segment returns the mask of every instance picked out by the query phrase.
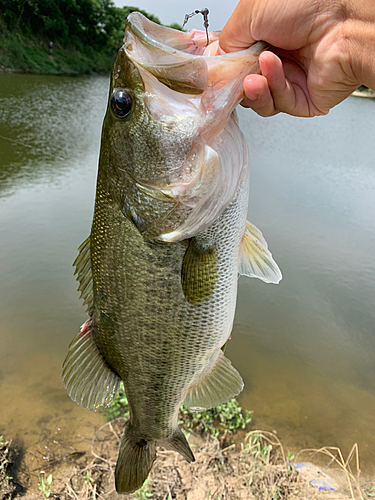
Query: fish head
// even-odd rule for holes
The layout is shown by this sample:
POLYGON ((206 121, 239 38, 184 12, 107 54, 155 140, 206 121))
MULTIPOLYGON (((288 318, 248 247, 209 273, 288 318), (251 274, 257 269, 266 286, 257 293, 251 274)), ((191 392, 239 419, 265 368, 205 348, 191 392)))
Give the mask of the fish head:
POLYGON ((243 97, 243 80, 248 73, 259 72, 258 56, 267 46, 261 41, 246 50, 229 54, 223 53, 218 44, 219 33, 210 33, 208 46, 205 32, 196 30, 183 32, 155 24, 137 12, 129 15, 126 26, 124 44, 118 54, 112 73, 109 100, 103 131, 106 141, 110 175, 114 184, 123 192, 125 184, 131 182, 133 189, 127 189, 125 212, 131 213, 133 220, 149 230, 152 237, 168 242, 181 241, 203 230, 218 217, 233 199, 244 168, 248 166, 247 150, 232 112, 243 97), (233 117, 229 133, 227 126, 233 117), (175 218, 165 215, 173 212, 175 218), (141 197, 143 208, 138 205, 141 197))

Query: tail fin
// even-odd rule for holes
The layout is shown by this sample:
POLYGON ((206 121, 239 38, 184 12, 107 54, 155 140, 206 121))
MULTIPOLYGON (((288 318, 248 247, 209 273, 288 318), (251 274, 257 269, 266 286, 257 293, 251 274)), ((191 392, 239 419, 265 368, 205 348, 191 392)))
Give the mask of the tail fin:
POLYGON ((163 441, 162 444, 165 448, 178 452, 181 456, 185 458, 189 463, 195 461, 195 458, 185 437, 181 430, 177 428, 171 438, 169 438, 163 441))
POLYGON ((119 493, 130 493, 140 488, 146 479, 156 458, 156 447, 155 442, 148 442, 135 433, 130 424, 128 424, 122 439, 120 450, 116 466, 115 477, 116 491, 119 493))

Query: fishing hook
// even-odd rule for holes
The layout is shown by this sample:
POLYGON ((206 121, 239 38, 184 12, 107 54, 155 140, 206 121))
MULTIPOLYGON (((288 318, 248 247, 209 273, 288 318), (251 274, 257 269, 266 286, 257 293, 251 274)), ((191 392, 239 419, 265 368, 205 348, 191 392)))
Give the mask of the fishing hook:
POLYGON ((203 25, 205 29, 206 32, 207 42, 206 46, 210 45, 209 44, 209 38, 208 31, 209 23, 208 18, 209 12, 208 8, 204 8, 201 10, 195 10, 194 12, 185 15, 183 24, 182 29, 184 28, 187 23, 189 19, 197 14, 202 14, 204 20, 203 25))

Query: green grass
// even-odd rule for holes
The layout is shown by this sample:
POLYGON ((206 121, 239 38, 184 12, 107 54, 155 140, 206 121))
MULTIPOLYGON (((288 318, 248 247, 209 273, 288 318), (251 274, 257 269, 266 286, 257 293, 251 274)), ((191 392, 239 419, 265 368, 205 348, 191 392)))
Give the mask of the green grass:
POLYGON ((18 72, 26 73, 59 75, 63 74, 68 75, 72 75, 109 72, 115 59, 115 54, 96 52, 90 47, 83 47, 79 48, 71 47, 63 47, 56 43, 54 44, 53 55, 49 53, 47 42, 41 40, 29 38, 19 33, 9 33, 0 35, 0 69, 6 69, 18 72))
POLYGON ((39 475, 39 489, 45 499, 49 498, 51 494, 51 488, 50 488, 52 481, 52 474, 49 474, 47 478, 45 478, 45 472, 41 471, 39 475))
POLYGON ((227 402, 214 408, 208 410, 197 412, 193 412, 182 406, 180 413, 180 423, 184 424, 187 428, 203 433, 208 433, 218 438, 226 432, 234 433, 245 428, 250 424, 252 412, 242 409, 236 399, 232 399, 227 402))
MULTIPOLYGON (((217 438, 227 432, 234 433, 245 428, 250 424, 252 411, 242 410, 237 400, 233 399, 225 403, 209 410, 198 412, 193 412, 182 406, 180 412, 179 424, 184 426, 188 429, 203 433, 208 433, 217 438)), ((120 417, 129 418, 129 407, 122 383, 119 392, 109 407, 103 411, 107 419, 110 420, 120 417)))
POLYGON ((122 417, 128 420, 129 416, 129 408, 123 385, 123 383, 121 382, 119 391, 112 402, 109 407, 102 410, 105 416, 108 421, 117 418, 122 417))

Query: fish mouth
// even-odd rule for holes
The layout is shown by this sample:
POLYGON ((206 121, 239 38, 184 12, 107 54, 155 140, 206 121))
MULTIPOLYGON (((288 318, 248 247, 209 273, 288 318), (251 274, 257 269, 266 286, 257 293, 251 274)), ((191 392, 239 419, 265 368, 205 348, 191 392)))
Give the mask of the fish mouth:
POLYGON ((180 227, 171 231, 169 227, 160 227, 160 232, 156 238, 165 242, 176 242, 192 237, 205 229, 216 220, 235 197, 239 185, 248 176, 249 168, 247 144, 232 113, 243 97, 243 80, 248 73, 260 73, 258 60, 260 53, 269 46, 259 41, 246 50, 226 54, 219 48, 219 32, 210 32, 208 45, 205 31, 194 30, 183 32, 155 24, 138 12, 128 15, 123 50, 128 58, 138 70, 144 86, 142 98, 149 116, 164 127, 168 134, 171 129, 176 128, 191 142, 190 151, 161 177, 142 180, 142 186, 164 195, 190 214, 182 217, 180 227))
MULTIPOLYGON (((248 49, 236 52, 226 53, 221 49, 218 42, 220 32, 208 32, 209 44, 207 46, 207 36, 205 31, 195 30, 184 32, 159 25, 151 21, 137 11, 128 15, 124 41, 124 49, 130 60, 157 78, 161 83, 178 92, 195 95, 202 94, 210 85, 215 90, 221 88, 234 79, 242 86, 242 82, 247 73, 260 73, 258 61, 260 53, 267 49, 268 44, 264 42, 257 42, 248 49)), ((234 107, 242 97, 240 92, 235 102, 234 107)))

